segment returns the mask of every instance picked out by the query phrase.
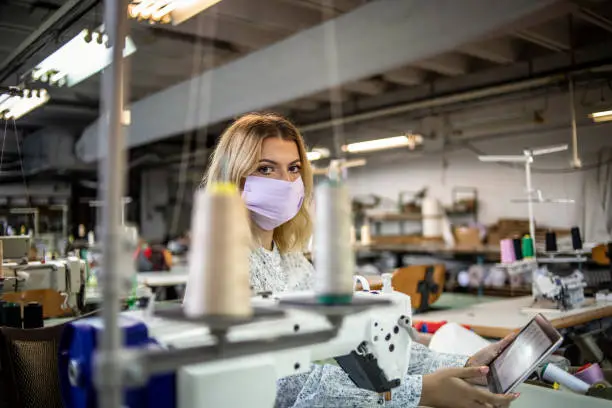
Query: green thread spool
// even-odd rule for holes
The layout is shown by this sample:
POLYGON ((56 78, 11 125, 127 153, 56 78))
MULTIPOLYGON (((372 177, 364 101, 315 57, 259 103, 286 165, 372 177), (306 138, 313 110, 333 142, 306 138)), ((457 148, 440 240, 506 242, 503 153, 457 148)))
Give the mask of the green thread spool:
POLYGON ((522 250, 523 258, 533 258, 534 256, 534 252, 533 239, 529 236, 531 235, 525 235, 522 239, 522 250))

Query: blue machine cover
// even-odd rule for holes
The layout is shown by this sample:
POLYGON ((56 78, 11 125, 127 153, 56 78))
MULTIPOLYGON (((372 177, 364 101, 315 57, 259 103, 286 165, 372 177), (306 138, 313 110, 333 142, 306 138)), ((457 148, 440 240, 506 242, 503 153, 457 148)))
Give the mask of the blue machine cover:
MULTIPOLYGON (((93 368, 94 354, 98 346, 98 340, 103 329, 103 321, 99 318, 95 317, 75 321, 66 325, 60 347, 59 364, 62 393, 65 408, 97 408, 97 394, 93 381, 93 368), (69 373, 71 367, 78 367, 78 370, 72 369, 72 382, 69 373)), ((124 395, 124 405, 129 408, 174 408, 176 404, 176 398, 175 373, 153 376, 145 387, 139 388, 126 389, 124 395)), ((120 316, 120 325, 123 330, 125 347, 139 347, 143 348, 160 347, 158 343, 149 337, 146 325, 138 320, 120 316)))

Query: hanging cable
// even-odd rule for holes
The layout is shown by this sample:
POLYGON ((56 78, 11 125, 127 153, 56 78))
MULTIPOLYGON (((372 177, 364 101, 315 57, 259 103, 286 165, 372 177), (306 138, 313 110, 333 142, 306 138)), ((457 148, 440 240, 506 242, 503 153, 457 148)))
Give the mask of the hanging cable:
MULTIPOLYGON (((19 134, 17 128, 15 118, 12 119, 13 130, 15 137, 18 156, 24 189, 25 190, 27 206, 32 207, 31 197, 29 191, 27 180, 23 163, 22 151, 21 151, 19 134)), ((36 224, 36 214, 29 214, 32 218, 32 225, 36 224)))
POLYGON ((2 173, 3 163, 3 159, 5 147, 6 138, 8 130, 8 120, 5 120, 5 123, 3 135, 2 148, 0 152, 0 176, 2 173))
MULTIPOLYGON (((206 47, 203 40, 206 23, 204 14, 198 14, 197 19, 197 27, 195 48, 192 61, 192 80, 194 84, 190 88, 188 100, 188 110, 185 118, 186 128, 195 128, 197 123, 201 123, 200 118, 202 114, 209 116, 212 100, 211 96, 212 92, 210 75, 197 75, 209 71, 214 67, 215 59, 215 41, 208 41, 206 47), (201 108, 202 98, 206 101, 204 113, 201 108)), ((197 130, 185 134, 183 141, 176 198, 172 213, 172 219, 169 232, 174 235, 178 234, 187 188, 189 171, 192 155, 190 150, 195 140, 197 151, 197 130)), ((214 12, 212 33, 215 38, 217 27, 217 13, 214 12)), ((206 125, 203 131, 205 142, 208 134, 206 125)), ((198 163, 197 155, 193 160, 194 165, 198 163)), ((205 118, 204 123, 208 123, 209 119, 205 118)))
POLYGON ((336 24, 334 18, 334 0, 325 0, 323 4, 324 6, 322 11, 325 29, 326 57, 328 64, 328 75, 330 103, 330 111, 332 127, 332 138, 334 146, 334 153, 337 159, 346 159, 346 153, 341 149, 346 143, 343 120, 341 120, 343 116, 342 97, 342 89, 339 84, 338 45, 336 35, 336 24))

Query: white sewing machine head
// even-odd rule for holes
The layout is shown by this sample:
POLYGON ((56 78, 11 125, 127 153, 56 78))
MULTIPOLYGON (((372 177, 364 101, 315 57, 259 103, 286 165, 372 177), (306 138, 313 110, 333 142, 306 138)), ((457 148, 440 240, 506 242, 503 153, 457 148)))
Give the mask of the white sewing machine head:
POLYGON ((556 275, 545 269, 534 274, 532 287, 533 295, 536 299, 543 298, 556 302, 559 309, 564 310, 574 309, 582 305, 585 300, 584 293, 584 289, 587 285, 583 274, 578 270, 573 271, 572 273, 566 276, 562 276, 556 275))
MULTIPOLYGON (((179 368, 177 384, 179 407, 208 406, 240 407, 247 406, 254 408, 273 406, 276 394, 276 380, 290 375, 308 372, 313 362, 335 358, 357 386, 381 393, 387 392, 398 386, 408 370, 412 337, 410 297, 398 292, 383 294, 357 292, 355 298, 377 297, 375 299, 388 299, 389 303, 344 314, 337 327, 337 333, 331 339, 310 345, 192 365, 179 368), (234 392, 235 384, 248 384, 248 388, 257 392, 234 392)), ((273 339, 283 336, 296 336, 332 329, 333 324, 325 313, 307 308, 295 308, 287 307, 283 317, 262 320, 230 328, 226 339, 232 343, 252 340, 273 339)), ((129 316, 140 317, 146 323, 150 336, 163 346, 170 348, 182 348, 214 344, 216 340, 207 327, 187 322, 180 322, 154 316, 147 316, 140 312, 130 312, 129 316)), ((252 298, 253 307, 268 307, 278 305, 281 300, 304 297, 304 293, 252 298)))
POLYGON ((30 262, 26 264, 8 263, 3 263, 3 270, 5 279, 3 289, 4 293, 20 292, 33 290, 48 289, 56 291, 64 295, 65 299, 65 306, 74 309, 79 308, 79 296, 84 296, 85 271, 85 262, 76 257, 68 257, 70 258, 51 261, 43 263, 39 262, 30 262))

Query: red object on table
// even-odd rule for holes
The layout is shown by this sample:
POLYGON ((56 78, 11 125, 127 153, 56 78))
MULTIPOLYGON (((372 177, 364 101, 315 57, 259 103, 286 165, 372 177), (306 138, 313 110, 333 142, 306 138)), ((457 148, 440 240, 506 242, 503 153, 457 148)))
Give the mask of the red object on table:
MULTIPOLYGON (((414 321, 413 326, 417 331, 423 333, 434 334, 443 326, 449 322, 445 321, 432 322, 424 321, 414 321)), ((460 325, 467 329, 471 330, 470 326, 464 325, 460 325)))

